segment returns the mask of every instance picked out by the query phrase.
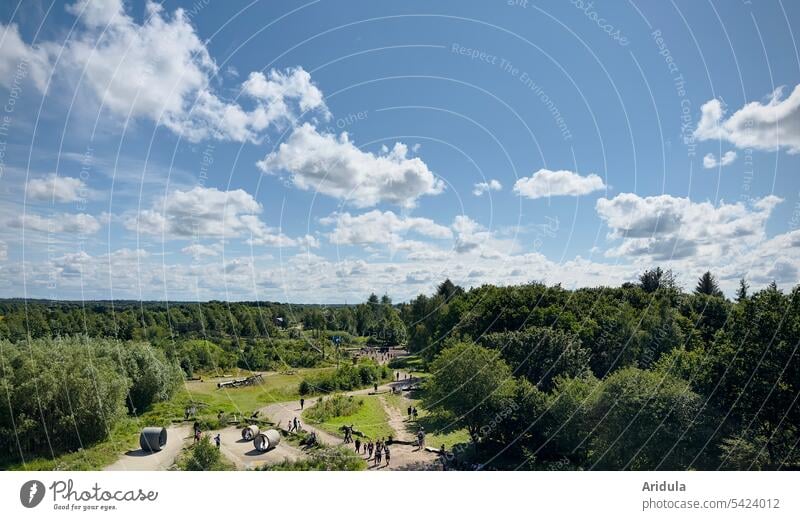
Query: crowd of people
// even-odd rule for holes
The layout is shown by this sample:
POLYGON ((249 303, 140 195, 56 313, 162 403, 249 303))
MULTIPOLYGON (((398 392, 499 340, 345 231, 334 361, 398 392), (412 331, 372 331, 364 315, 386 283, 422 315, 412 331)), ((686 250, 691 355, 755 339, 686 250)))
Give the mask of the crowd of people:
POLYGON ((376 441, 373 441, 369 439, 362 442, 359 438, 354 441, 355 453, 367 455, 366 461, 373 461, 373 466, 381 466, 381 465, 385 459, 385 466, 389 466, 391 461, 391 452, 389 446, 389 442, 381 438, 376 441))

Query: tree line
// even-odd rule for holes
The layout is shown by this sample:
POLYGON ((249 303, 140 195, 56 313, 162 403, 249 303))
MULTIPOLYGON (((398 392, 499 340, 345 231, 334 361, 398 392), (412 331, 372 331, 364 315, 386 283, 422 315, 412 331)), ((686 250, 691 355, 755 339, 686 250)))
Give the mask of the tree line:
POLYGON ((429 362, 432 375, 425 397, 428 406, 468 429, 473 440, 470 460, 496 467, 600 469, 796 469, 800 464, 800 286, 786 294, 773 284, 752 294, 743 280, 733 301, 724 298, 712 273, 705 273, 690 294, 679 289, 671 273, 657 268, 643 273, 639 281, 618 287, 570 290, 536 283, 510 287, 483 286, 466 291, 446 281, 433 296, 422 295, 400 308, 409 332, 409 345, 429 362))

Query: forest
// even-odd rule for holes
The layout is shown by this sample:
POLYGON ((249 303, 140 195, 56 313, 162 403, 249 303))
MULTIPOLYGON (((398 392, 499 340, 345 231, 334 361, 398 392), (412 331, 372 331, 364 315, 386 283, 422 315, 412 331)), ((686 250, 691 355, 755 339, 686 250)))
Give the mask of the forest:
MULTIPOLYGON (((704 273, 690 291, 678 286, 671 272, 656 268, 643 272, 636 284, 571 290, 537 283, 503 287, 490 285, 464 289, 445 279, 433 293, 399 304, 373 294, 365 303, 347 306, 295 305, 265 302, 71 302, 0 300, 0 387, 6 395, 0 402, 0 452, 5 459, 17 452, 54 454, 105 439, 116 420, 136 415, 172 398, 184 380, 237 368, 252 371, 338 366, 360 347, 406 346, 410 355, 389 364, 395 369, 414 359, 414 370, 425 375, 420 402, 447 426, 467 429, 470 440, 450 449, 451 466, 467 469, 589 470, 792 469, 800 468, 800 363, 797 350, 800 343, 800 287, 784 293, 774 284, 753 291, 743 279, 734 299, 725 298, 712 273, 704 273)), ((390 375, 371 368, 345 365, 304 385, 301 394, 354 388, 390 375)))

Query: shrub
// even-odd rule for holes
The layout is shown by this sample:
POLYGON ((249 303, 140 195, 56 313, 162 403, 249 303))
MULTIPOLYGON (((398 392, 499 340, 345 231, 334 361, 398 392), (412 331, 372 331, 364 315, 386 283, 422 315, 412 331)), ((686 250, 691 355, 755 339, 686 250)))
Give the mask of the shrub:
POLYGON ((380 366, 371 361, 366 361, 356 365, 344 365, 334 371, 310 379, 306 379, 301 382, 299 391, 302 396, 312 393, 330 393, 338 391, 347 391, 365 387, 382 381, 390 377, 389 369, 385 366, 380 366))
POLYGON ((324 422, 332 418, 352 415, 356 413, 364 403, 363 399, 352 396, 347 396, 340 394, 332 396, 328 399, 319 398, 321 399, 305 413, 306 418, 315 422, 324 422))
POLYGON ((287 460, 278 464, 262 468, 263 470, 276 471, 356 471, 366 469, 366 463, 363 458, 349 449, 342 446, 328 447, 312 450, 310 458, 305 460, 289 461, 287 460))
POLYGON ((230 464, 223 459, 219 449, 215 446, 207 435, 203 435, 198 442, 188 449, 188 455, 179 462, 178 466, 182 469, 188 471, 217 471, 230 469, 230 464))

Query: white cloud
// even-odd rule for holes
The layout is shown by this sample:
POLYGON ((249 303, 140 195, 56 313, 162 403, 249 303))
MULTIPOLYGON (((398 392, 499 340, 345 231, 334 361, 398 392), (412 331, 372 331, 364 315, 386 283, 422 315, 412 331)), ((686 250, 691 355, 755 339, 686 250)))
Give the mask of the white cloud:
POLYGON ((273 69, 266 75, 260 72, 253 72, 242 86, 243 91, 255 99, 265 102, 270 110, 279 110, 279 116, 291 119, 291 111, 285 102, 290 99, 297 101, 300 109, 304 112, 319 109, 328 115, 322 92, 312 83, 310 74, 301 67, 289 68, 285 73, 273 69))
POLYGON ((349 213, 335 214, 319 220, 322 225, 335 225, 334 229, 328 236, 331 242, 338 245, 369 244, 398 244, 403 241, 402 234, 413 233, 436 239, 444 239, 452 237, 452 232, 448 227, 440 225, 429 219, 417 217, 401 217, 390 211, 373 210, 364 214, 353 216, 349 213))
POLYGON ((7 260, 8 256, 8 247, 5 241, 0 240, 0 261, 4 261, 7 260))
POLYGON ((50 217, 45 217, 34 214, 29 214, 23 215, 13 218, 7 222, 8 226, 36 232, 60 234, 93 234, 100 230, 101 226, 99 221, 93 216, 85 213, 77 214, 61 214, 50 217))
POLYGON ((468 253, 479 249, 489 243, 492 238, 492 234, 481 225, 465 215, 459 215, 454 218, 453 227, 456 233, 456 240, 454 246, 454 250, 459 253, 468 253))
POLYGON ((5 25, 0 22, 0 84, 6 88, 19 88, 27 77, 39 91, 43 91, 51 70, 51 57, 57 49, 53 44, 47 43, 41 44, 35 47, 27 45, 21 38, 18 28, 16 24, 5 25))
POLYGON ((90 90, 105 110, 120 117, 145 118, 165 126, 192 142, 210 138, 226 140, 259 142, 263 131, 271 125, 279 127, 295 122, 298 111, 317 110, 327 117, 328 113, 320 91, 313 85, 307 72, 298 67, 283 72, 253 73, 243 85, 243 94, 254 102, 253 110, 245 110, 240 104, 222 99, 211 87, 219 68, 211 57, 204 41, 199 37, 183 9, 176 9, 170 17, 159 3, 146 2, 144 21, 139 23, 126 13, 122 1, 94 2, 80 0, 66 9, 79 18, 79 25, 62 47, 47 42, 34 49, 22 41, 15 26, 0 26, 7 34, 0 53, 0 82, 11 81, 16 63, 22 58, 29 64, 30 74, 39 90, 44 90, 46 74, 58 49, 61 65, 56 71, 56 78, 69 81, 78 80, 90 90))
POLYGON ((214 257, 219 256, 222 250, 222 243, 216 243, 208 245, 200 244, 192 244, 181 249, 181 252, 192 257, 197 260, 203 257, 214 257))
POLYGON ((273 174, 284 171, 289 173, 295 186, 304 190, 314 190, 333 197, 346 200, 355 207, 367 207, 386 202, 412 208, 420 196, 440 194, 444 189, 444 183, 435 176, 420 158, 408 158, 406 145, 397 142, 391 151, 379 155, 362 151, 353 144, 346 133, 339 134, 320 133, 312 126, 306 123, 294 130, 291 136, 274 151, 258 162, 258 167, 266 173, 273 174))
POLYGON ((765 239, 765 225, 775 206, 783 200, 778 197, 769 195, 748 205, 741 203, 727 204, 723 202, 716 206, 709 202, 693 202, 689 199, 667 195, 643 197, 630 193, 623 193, 611 199, 602 198, 597 201, 596 208, 598 214, 611 230, 609 237, 613 240, 622 239, 621 245, 606 251, 607 256, 647 257, 657 261, 674 259, 701 258, 710 264, 747 250, 765 239))
POLYGON ((766 103, 754 102, 748 103, 725 119, 726 110, 720 100, 712 99, 701 106, 701 120, 693 134, 698 140, 725 140, 740 148, 752 148, 764 150, 776 150, 784 146, 791 153, 800 153, 800 85, 797 85, 788 97, 782 100, 784 88, 777 88, 766 103))
POLYGON ((159 199, 151 207, 125 220, 126 228, 141 234, 159 236, 164 235, 169 238, 181 239, 202 238, 246 238, 251 245, 287 247, 301 246, 314 247, 318 245, 316 239, 311 236, 302 237, 297 239, 289 237, 263 223, 258 216, 263 209, 253 196, 241 189, 226 191, 198 186, 188 191, 176 190, 167 196, 159 199))
POLYGON ((35 200, 48 201, 53 201, 63 203, 72 202, 84 199, 88 197, 90 193, 84 182, 81 179, 61 176, 51 173, 44 178, 36 179, 31 179, 27 184, 27 197, 35 200))
POLYGON ((487 182, 482 182, 474 184, 473 194, 476 196, 481 196, 485 193, 492 191, 499 191, 503 188, 501 184, 497 179, 492 179, 487 182))
POLYGON ((532 199, 555 196, 580 196, 606 188, 602 178, 595 174, 590 174, 585 177, 573 172, 564 170, 555 171, 540 169, 530 177, 524 177, 517 180, 514 186, 514 192, 522 196, 532 199))
POLYGON ((709 169, 719 167, 723 167, 728 165, 732 163, 736 160, 737 156, 736 152, 731 150, 726 152, 717 160, 715 155, 711 153, 706 154, 703 158, 703 164, 704 168, 709 169))

